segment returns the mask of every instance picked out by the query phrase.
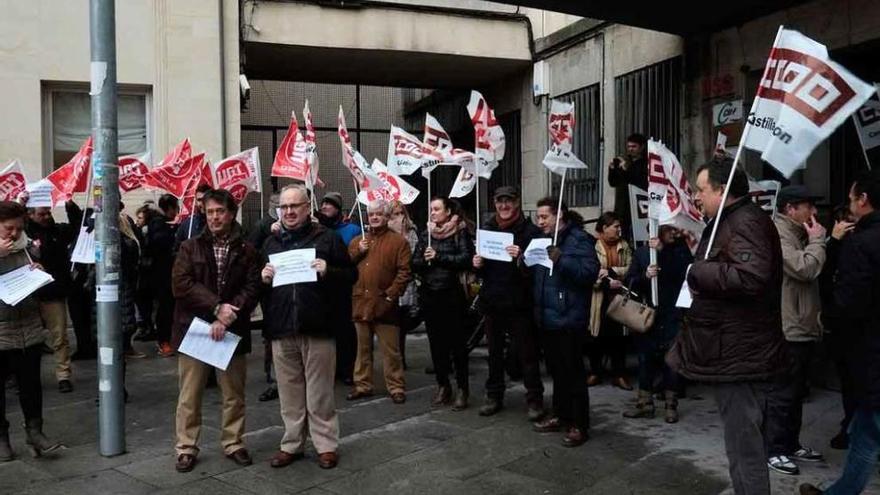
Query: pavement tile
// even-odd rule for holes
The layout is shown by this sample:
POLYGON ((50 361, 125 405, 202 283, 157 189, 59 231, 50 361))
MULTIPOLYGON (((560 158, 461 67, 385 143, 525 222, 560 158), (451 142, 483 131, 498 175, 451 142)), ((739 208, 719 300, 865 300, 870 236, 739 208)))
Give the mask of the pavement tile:
POLYGON ((175 456, 173 451, 155 456, 151 458, 117 467, 117 470, 139 480, 162 488, 179 486, 235 469, 240 467, 231 460, 227 459, 222 453, 215 451, 203 451, 198 455, 198 462, 193 471, 186 473, 179 473, 174 470, 175 456))
MULTIPOLYGON (((0 493, 16 493, 27 489, 31 487, 48 481, 52 481, 58 479, 51 475, 51 466, 42 465, 39 467, 34 467, 19 459, 7 462, 0 463, 0 493)), ((49 459, 44 459, 44 461, 49 461, 49 459)))
POLYGON ((319 468, 316 455, 308 453, 304 459, 296 461, 284 468, 272 468, 267 459, 256 461, 254 465, 248 467, 226 472, 214 477, 233 485, 246 487, 249 485, 241 485, 249 479, 259 479, 261 483, 265 482, 282 487, 285 493, 302 491, 352 474, 345 467, 346 458, 344 454, 340 455, 339 467, 327 470, 319 468))
POLYGON ((112 469, 107 469, 102 471, 94 472, 61 480, 59 482, 43 484, 18 493, 22 495, 68 495, 72 493, 82 493, 128 495, 150 494, 156 491, 156 487, 133 478, 112 469))
POLYGON ((570 493, 570 491, 558 484, 501 469, 493 469, 465 481, 467 486, 476 489, 485 494, 534 495, 558 495, 570 493))
POLYGON ((458 495, 483 494, 476 487, 472 487, 459 480, 448 477, 434 469, 427 469, 421 464, 404 464, 392 461, 359 471, 343 478, 321 485, 320 488, 339 494, 379 495, 392 493, 430 495, 458 495))

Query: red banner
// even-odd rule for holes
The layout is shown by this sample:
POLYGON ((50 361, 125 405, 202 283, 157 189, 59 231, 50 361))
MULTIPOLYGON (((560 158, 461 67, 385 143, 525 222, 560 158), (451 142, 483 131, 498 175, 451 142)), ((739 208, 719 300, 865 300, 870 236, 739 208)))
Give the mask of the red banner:
POLYGON ((305 182, 309 176, 308 146, 299 131, 298 124, 295 114, 292 112, 289 126, 287 134, 282 141, 276 153, 270 175, 274 177, 283 177, 298 180, 305 182))
POLYGON ((68 162, 47 176, 46 179, 53 184, 52 199, 53 204, 70 200, 74 193, 79 193, 86 192, 88 185, 88 181, 93 150, 93 141, 91 135, 84 143, 74 157, 68 162))
POLYGON ((204 154, 201 155, 201 160, 193 160, 190 141, 186 139, 180 143, 155 167, 144 175, 143 186, 148 188, 166 191, 179 198, 183 198, 190 180, 198 171, 195 167, 204 161, 204 154))

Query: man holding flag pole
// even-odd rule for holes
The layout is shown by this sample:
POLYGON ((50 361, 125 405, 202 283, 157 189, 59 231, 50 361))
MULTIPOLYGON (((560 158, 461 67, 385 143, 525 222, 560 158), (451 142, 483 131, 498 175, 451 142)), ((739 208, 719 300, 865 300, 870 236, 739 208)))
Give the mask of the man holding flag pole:
POLYGON ((699 168, 697 175, 697 197, 705 217, 709 218, 708 239, 704 234, 686 280, 693 299, 682 331, 666 359, 670 366, 688 379, 713 383, 719 411, 724 427, 726 448, 734 490, 738 494, 770 494, 765 437, 766 418, 778 387, 778 379, 787 369, 781 319, 782 255, 778 231, 768 216, 748 199, 749 186, 746 174, 737 168, 744 146, 760 152, 762 158, 788 177, 802 165, 816 146, 827 137, 869 98, 874 89, 829 59, 826 47, 794 31, 780 26, 734 159, 717 158, 699 168))

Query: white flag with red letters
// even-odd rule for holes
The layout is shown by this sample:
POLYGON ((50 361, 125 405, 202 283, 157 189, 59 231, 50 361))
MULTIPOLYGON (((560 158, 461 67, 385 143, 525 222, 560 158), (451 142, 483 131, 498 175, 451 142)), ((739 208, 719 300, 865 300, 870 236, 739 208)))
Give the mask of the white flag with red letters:
POLYGON ((433 160, 432 154, 423 152, 423 143, 419 139, 396 126, 392 126, 389 135, 389 142, 387 162, 387 169, 391 172, 397 175, 409 175, 417 170, 421 169, 425 160, 433 160))
POLYGON ((420 191, 392 172, 380 161, 374 158, 373 164, 366 173, 371 176, 369 188, 362 189, 359 194, 358 199, 362 204, 369 204, 369 202, 380 199, 387 201, 393 201, 398 200, 407 205, 415 201, 420 191))
POLYGON ((15 159, 0 172, 0 201, 16 201, 21 193, 25 191, 27 185, 27 181, 23 169, 22 165, 19 160, 15 159))
POLYGON ((119 158, 119 177, 118 175, 120 193, 129 192, 141 188, 143 185, 145 176, 149 171, 148 165, 150 158, 150 151, 140 155, 128 155, 119 158))
POLYGON ((693 194, 685 172, 674 154, 661 143, 653 140, 648 140, 648 164, 649 198, 648 215, 650 219, 658 220, 658 225, 670 225, 690 232, 699 238, 704 228, 704 224, 701 213, 695 203, 693 194))
POLYGON ((473 171, 463 167, 460 169, 449 195, 452 198, 458 198, 466 196, 475 188, 477 177, 473 171))
POLYGON ((744 146, 761 153, 761 157, 787 177, 803 166, 812 151, 852 114, 864 104, 876 90, 872 87, 829 58, 827 47, 795 31, 781 27, 767 62, 766 67, 757 89, 756 99, 748 118, 744 146))
POLYGON ((211 175, 214 188, 228 190, 233 196, 237 203, 241 203, 246 195, 250 192, 261 192, 261 175, 258 148, 254 147, 226 158, 210 166, 211 175))
POLYGON ((489 106, 482 94, 473 90, 467 107, 475 132, 475 170, 478 176, 490 180, 492 172, 498 165, 505 155, 505 138, 504 133, 495 116, 494 112, 489 106))
POLYGON ((578 158, 572 151, 573 132, 575 124, 574 104, 556 100, 552 100, 548 124, 548 128, 550 140, 550 147, 542 162, 551 172, 562 175, 566 169, 586 169, 587 165, 578 158))

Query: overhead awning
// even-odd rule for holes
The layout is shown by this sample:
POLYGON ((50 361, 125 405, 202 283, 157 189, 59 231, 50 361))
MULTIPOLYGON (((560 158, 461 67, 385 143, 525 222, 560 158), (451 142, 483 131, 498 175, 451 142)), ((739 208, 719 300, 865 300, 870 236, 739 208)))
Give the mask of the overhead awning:
POLYGON ((653 30, 682 35, 708 33, 743 24, 754 19, 807 2, 809 0, 741 0, 721 2, 698 0, 650 1, 566 0, 494 0, 500 3, 529 7, 615 22, 653 30))

